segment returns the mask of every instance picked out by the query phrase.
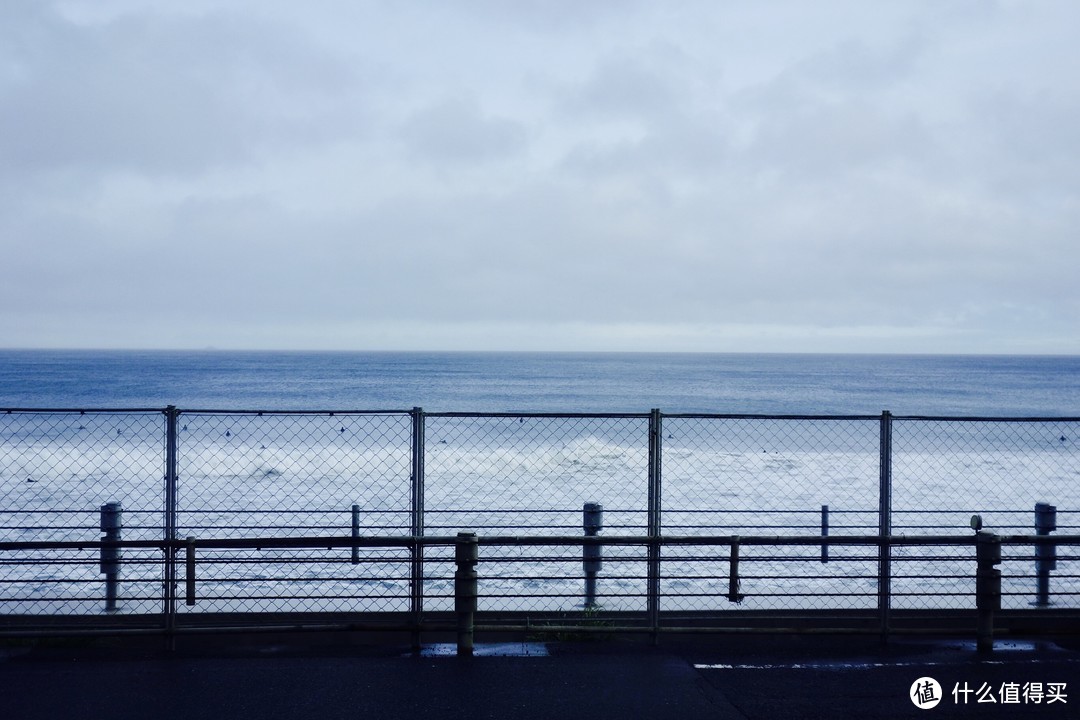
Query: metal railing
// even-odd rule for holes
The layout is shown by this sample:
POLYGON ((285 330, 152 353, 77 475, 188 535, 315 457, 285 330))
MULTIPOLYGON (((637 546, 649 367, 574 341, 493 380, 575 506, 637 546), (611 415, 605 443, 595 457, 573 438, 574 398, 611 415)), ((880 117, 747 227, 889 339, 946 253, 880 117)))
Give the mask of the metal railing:
MULTIPOLYGON (((395 629, 415 632, 456 630, 460 652, 472 653, 474 632, 523 632, 541 635, 564 633, 598 633, 779 632, 879 633, 884 640, 891 634, 925 631, 921 625, 893 627, 890 605, 879 605, 869 624, 870 614, 841 614, 832 620, 841 624, 794 627, 773 622, 754 626, 733 625, 721 614, 687 615, 653 612, 665 595, 656 583, 647 583, 646 613, 605 613, 597 600, 596 579, 606 548, 643 548, 659 559, 662 549, 688 547, 726 550, 726 573, 716 577, 725 581, 726 592, 716 594, 730 603, 741 603, 756 592, 746 567, 741 550, 755 547, 790 548, 873 547, 889 551, 894 548, 965 548, 968 552, 962 577, 974 587, 975 622, 973 630, 980 650, 992 650, 996 615, 1002 608, 1002 546, 1032 547, 1044 561, 1056 558, 1057 546, 1080 546, 1080 535, 998 535, 981 529, 972 536, 674 536, 478 536, 474 533, 459 533, 455 536, 358 537, 354 536, 229 538, 169 540, 123 540, 111 536, 98 541, 0 541, 0 552, 71 551, 99 553, 105 580, 105 612, 115 612, 124 552, 157 550, 179 559, 183 569, 183 601, 188 608, 206 601, 199 589, 201 574, 214 565, 213 552, 253 550, 349 550, 354 559, 360 550, 452 548, 453 588, 450 598, 454 621, 446 619, 447 613, 432 613, 430 618, 397 618, 365 625, 354 621, 336 626, 349 629, 395 629), (483 605, 498 595, 484 590, 486 583, 500 579, 489 575, 485 567, 498 565, 506 560, 479 551, 485 549, 526 548, 568 548, 581 553, 583 571, 570 577, 544 577, 539 579, 554 582, 573 579, 584 585, 583 611, 570 618, 548 614, 533 618, 501 613, 483 605), (476 623, 477 614, 490 616, 488 623, 476 623)), ((197 623, 184 624, 167 615, 154 625, 126 625, 109 629, 113 633, 180 633, 205 631, 209 626, 197 623)), ((49 634, 39 629, 5 628, 0 634, 12 636, 49 634)), ((60 634, 100 633, 102 628, 75 629, 68 625, 60 634)), ((324 629, 328 626, 309 619, 307 626, 284 629, 324 629)), ((263 621, 264 629, 282 629, 280 622, 263 621)), ((249 624, 240 629, 250 631, 256 626, 249 624)), ((1074 618, 1072 632, 1079 628, 1074 618)), ((1056 632, 1069 631, 1058 625, 1056 632)))
MULTIPOLYGON (((877 416, 799 416, 626 414, 430 413, 412 411, 336 412, 189 411, 170 408, 146 410, 0 410, 0 629, 54 626, 64 617, 102 628, 126 617, 171 630, 248 616, 387 614, 417 629, 432 615, 454 610, 452 548, 435 540, 466 530, 490 538, 576 538, 562 543, 508 542, 482 557, 482 611, 527 618, 580 612, 590 601, 581 594, 583 507, 601 508, 604 553, 595 606, 653 629, 679 617, 761 612, 810 614, 973 611, 975 595, 969 518, 975 514, 1002 536, 1068 538, 1080 530, 1080 418, 944 418, 877 416), (105 609, 101 590, 110 558, 99 557, 100 508, 115 503, 124 547, 116 606, 105 609), (184 543, 189 536, 221 543, 198 540, 200 602, 190 607, 182 599, 184 543), (730 539, 740 536, 740 603, 729 602, 730 539), (1039 507, 1054 508, 1052 525, 1036 525, 1039 507), (409 538, 405 544, 367 544, 370 538, 409 538), (908 542, 912 537, 953 538, 945 543, 908 542), (313 537, 338 538, 328 544, 304 544, 313 537)), ((1073 554, 1046 556, 1034 551, 1053 542, 1005 542, 1002 600, 1005 611, 1074 610, 1080 606, 1080 583, 1073 554)))

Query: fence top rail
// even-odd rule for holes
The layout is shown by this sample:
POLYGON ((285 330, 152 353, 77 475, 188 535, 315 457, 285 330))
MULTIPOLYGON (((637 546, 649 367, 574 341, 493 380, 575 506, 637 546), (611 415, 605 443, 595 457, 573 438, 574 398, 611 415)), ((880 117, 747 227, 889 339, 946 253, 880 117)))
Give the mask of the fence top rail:
POLYGON ((893 421, 930 421, 953 422, 1001 422, 1008 423, 1047 422, 1080 422, 1080 416, 933 416, 911 415, 899 416, 892 416, 893 421))
POLYGON ((662 419, 704 419, 727 420, 780 420, 803 421, 872 421, 877 422, 881 420, 882 415, 837 415, 815 414, 759 414, 737 413, 662 413, 662 419))
POLYGON ((395 409, 370 409, 366 410, 354 409, 346 410, 336 409, 288 410, 290 409, 272 410, 242 409, 177 409, 178 414, 185 415, 240 415, 263 416, 341 416, 364 415, 397 415, 406 416, 411 414, 413 410, 395 409))
MULTIPOLYGON (((167 413, 171 411, 188 415, 243 415, 266 416, 307 415, 409 415, 419 412, 425 417, 442 418, 536 418, 649 419, 651 412, 556 412, 500 411, 495 412, 463 411, 423 412, 421 408, 401 409, 229 409, 221 408, 199 409, 185 409, 169 406, 165 407, 91 407, 87 408, 67 407, 0 407, 0 414, 32 413, 51 414, 167 413)), ((893 421, 986 422, 1024 423, 1029 422, 1080 422, 1080 416, 1003 416, 893 415, 886 412, 874 415, 814 414, 695 413, 661 413, 661 417, 671 419, 759 420, 820 421, 877 421, 887 414, 893 421)))
POLYGON ((467 411, 448 411, 444 412, 424 412, 425 417, 440 418, 551 418, 582 419, 647 419, 651 416, 648 412, 628 413, 618 413, 558 412, 534 412, 524 411, 520 412, 504 411, 493 412, 467 411))
MULTIPOLYGON (((601 536, 522 536, 518 535, 462 536, 328 536, 184 539, 167 540, 0 541, 0 551, 119 548, 146 549, 180 549, 190 547, 197 549, 255 549, 450 546, 475 538, 480 546, 572 546, 595 545, 622 546, 702 546, 709 545, 726 546, 741 545, 810 546, 833 545, 872 546, 951 546, 974 545, 977 541, 976 534, 911 536, 843 535, 821 536, 817 535, 783 536, 773 535, 659 536, 623 535, 601 536)), ((1001 535, 996 538, 1003 544, 1032 545, 1080 545, 1080 534, 1057 535, 1001 535)))
POLYGON ((29 407, 14 407, 10 408, 0 408, 0 414, 77 414, 83 415, 90 414, 111 414, 132 413, 163 414, 170 409, 163 407, 149 408, 145 407, 137 408, 55 408, 43 407, 39 408, 29 407))

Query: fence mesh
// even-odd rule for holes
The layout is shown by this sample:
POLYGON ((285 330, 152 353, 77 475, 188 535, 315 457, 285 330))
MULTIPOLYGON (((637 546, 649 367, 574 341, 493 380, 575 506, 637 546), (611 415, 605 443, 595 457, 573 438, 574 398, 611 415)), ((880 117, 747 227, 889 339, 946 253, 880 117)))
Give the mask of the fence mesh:
MULTIPOLYGON (((464 530, 490 535, 583 535, 583 505, 596 502, 603 506, 603 531, 612 534, 644 534, 647 529, 648 472, 648 417, 430 415, 426 420, 425 487, 425 520, 429 534, 452 534, 464 530)), ((481 557, 480 610, 575 610, 584 606, 582 549, 532 546, 485 548, 481 557)), ((644 549, 626 547, 606 549, 603 590, 605 607, 627 611, 644 609, 645 580, 644 549)), ((431 552, 451 574, 430 575, 425 580, 425 609, 451 609, 453 591, 452 564, 448 564, 450 549, 431 552)))
MULTIPOLYGON (((163 538, 164 419, 161 411, 112 412, 96 411, 70 412, 0 411, 0 539, 15 541, 100 541, 101 506, 115 501, 122 505, 122 539, 149 540, 163 538)), ((98 550, 61 549, 4 552, 0 557, 0 613, 15 615, 84 615, 104 610, 104 577, 100 571, 98 550)), ((124 549, 122 563, 125 588, 122 611, 134 614, 160 612, 164 557, 160 550, 124 549)))
MULTIPOLYGON (((1034 534, 1035 505, 1043 501, 1058 508, 1057 531, 1072 534, 1080 529, 1080 420, 899 418, 893 421, 892 478, 893 531, 897 534, 947 534, 970 533, 970 516, 980 515, 985 529, 1000 534, 1034 534)), ((970 569, 974 561, 974 550, 955 547, 944 553, 911 548, 894 554, 894 607, 972 607, 976 588, 970 569)), ((1024 608, 1035 600, 1035 549, 1008 545, 1003 551, 1003 608, 1024 608)), ((1063 552, 1053 573, 1057 604, 1075 606, 1080 603, 1080 579, 1075 557, 1063 552)))
MULTIPOLYGON (((849 417, 437 414, 394 412, 319 413, 184 411, 176 415, 175 528, 178 539, 424 535, 582 536, 585 503, 603 506, 602 535, 646 535, 654 526, 666 536, 877 535, 883 481, 893 535, 970 535, 969 518, 978 513, 987 529, 1000 534, 1033 534, 1036 502, 1056 506, 1056 533, 1080 534, 1080 420, 849 417)), ((93 541, 101 538, 100 509, 107 502, 121 503, 123 540, 160 540, 168 533, 167 411, 0 411, 0 541, 93 541)), ((200 550, 197 605, 175 607, 182 614, 282 612, 404 612, 417 610, 412 582, 418 571, 424 610, 438 612, 453 609, 453 549, 432 547, 419 563, 409 549, 200 550)), ((735 610, 871 610, 878 604, 878 549, 868 546, 742 545, 736 597, 731 597, 729 546, 702 544, 663 547, 656 609, 670 617, 735 610)), ((586 601, 582 547, 481 545, 480 612, 580 613, 586 601)), ((104 609, 99 550, 17 550, 0 552, 0 614, 11 616, 97 615, 104 609)), ((893 609, 973 609, 975 587, 973 546, 893 547, 890 580, 893 609)), ((643 546, 606 546, 597 587, 599 610, 644 615, 650 606, 647 552, 643 546)), ((167 610, 163 551, 124 549, 118 612, 147 616, 167 610)), ((1004 608, 1027 609, 1037 597, 1035 548, 1006 543, 1002 565, 1004 608)), ((1050 577, 1050 603, 1056 607, 1080 607, 1076 547, 1062 547, 1050 577)))
MULTIPOLYGON (((178 428, 177 532, 179 538, 349 536, 355 519, 359 536, 411 535, 411 421, 406 414, 276 413, 182 413, 178 428)), ((235 550, 206 551, 199 559, 199 601, 194 608, 182 607, 182 612, 387 611, 408 608, 410 553, 400 549, 361 549, 355 558, 350 549, 266 549, 245 551, 235 550)))
MULTIPOLYGON (((801 418, 689 417, 672 416, 663 418, 663 530, 668 535, 742 535, 873 534, 877 531, 879 475, 879 420, 875 418, 801 418)), ((874 548, 835 547, 823 552, 820 547, 752 546, 740 550, 740 609, 776 609, 833 607, 864 608, 877 604, 877 554, 874 548)), ((663 609, 681 611, 713 610, 734 607, 728 598, 730 557, 727 547, 664 548, 663 609)))

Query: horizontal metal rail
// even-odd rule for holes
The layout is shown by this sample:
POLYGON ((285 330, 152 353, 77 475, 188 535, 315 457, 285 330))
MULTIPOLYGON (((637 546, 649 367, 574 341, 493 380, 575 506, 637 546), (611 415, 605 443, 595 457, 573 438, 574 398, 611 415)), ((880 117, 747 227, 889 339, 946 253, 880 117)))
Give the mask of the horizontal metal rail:
POLYGON ((453 558, 459 529, 475 532, 485 598, 484 606, 504 620, 514 613, 561 612, 581 599, 574 582, 601 583, 606 613, 648 612, 647 633, 683 614, 728 612, 723 597, 742 603, 736 612, 854 610, 880 619, 871 631, 889 632, 891 609, 970 612, 978 542, 966 519, 974 512, 1005 552, 1008 608, 1031 615, 1062 611, 1080 624, 1075 564, 1080 555, 1079 418, 673 413, 424 412, 421 408, 369 410, 269 410, 166 408, 0 408, 0 471, 5 499, 0 515, 0 631, 11 623, 130 624, 158 616, 167 632, 225 613, 265 621, 282 613, 337 613, 366 620, 368 612, 387 612, 417 629, 454 598, 453 558), (130 588, 114 615, 100 615, 87 587, 103 577, 107 588, 130 588), (185 615, 177 607, 187 564, 199 566, 200 608, 185 615), (104 523, 105 508, 117 506, 112 538, 104 523), (589 506, 604 510, 607 522, 589 523, 589 506), (1030 577, 1038 611, 1023 602, 1030 577), (726 591, 725 571, 746 585, 726 591), (95 537, 99 504, 105 538, 95 537), (152 592, 161 587, 159 615, 152 592))
MULTIPOLYGON (((991 566, 1001 561, 1000 549, 984 557, 985 545, 1068 546, 1080 545, 1080 534, 995 536, 986 532, 972 535, 878 536, 769 535, 649 536, 636 535, 580 536, 478 535, 460 532, 457 536, 343 536, 156 539, 152 540, 35 541, 0 541, 0 552, 71 550, 162 549, 184 554, 188 605, 196 603, 197 566, 214 560, 199 556, 199 551, 256 549, 389 548, 454 547, 460 575, 463 552, 473 567, 480 560, 495 562, 523 562, 523 558, 507 557, 485 558, 476 552, 479 547, 564 547, 613 546, 662 547, 725 546, 731 549, 729 600, 739 600, 738 548, 746 546, 808 546, 923 547, 934 546, 975 547, 977 554, 979 638, 979 649, 992 648, 994 609, 1000 609, 1000 572, 991 566), (997 589, 984 585, 983 577, 997 575, 997 589)), ((705 624, 690 625, 660 622, 658 615, 643 624, 614 620, 590 626, 587 613, 581 625, 556 621, 523 625, 513 619, 514 613, 505 613, 503 622, 474 623, 477 593, 476 572, 471 572, 472 584, 463 586, 455 574, 453 599, 457 608, 459 647, 471 652, 473 632, 521 630, 546 633, 659 633, 714 633, 799 631, 871 634, 880 630, 868 625, 855 627, 804 627, 800 624, 758 627, 705 624)), ((447 626, 419 620, 407 623, 368 623, 368 629, 407 628, 413 632, 447 626)), ((34 630, 0 628, 0 636, 35 636, 34 630)), ((84 628, 72 628, 73 634, 119 632, 114 627, 84 628)), ((330 596, 301 594, 278 595, 279 599, 311 600, 330 596)), ((685 597, 699 594, 668 590, 659 592, 662 597, 685 597)), ((272 614, 252 624, 280 627, 272 614)), ((170 636, 186 631, 172 624, 158 630, 170 636)), ((245 583, 251 578, 215 578, 214 582, 245 583)), ((36 635, 65 634, 54 627, 40 630, 36 635)), ((509 597, 495 589, 482 595, 490 598, 509 597)), ((353 597, 394 597, 353 592, 353 597)), ((152 628, 128 628, 135 633, 153 632, 152 628)), ((925 628, 908 628, 899 632, 925 632, 925 628)), ((721 580, 725 577, 718 575, 692 578, 721 580)), ((348 627, 359 630, 365 624, 349 622, 348 627)), ((682 558, 662 558, 661 562, 679 562, 682 558)), ((229 595, 207 598, 219 601, 235 596, 229 595)), ((486 580, 500 580, 498 572, 486 580)), ((536 597, 559 596, 539 592, 536 597)), ((811 563, 811 558, 792 558, 811 563)), ((635 594, 615 593, 625 598, 635 594)))
MULTIPOLYGON (((357 415, 409 415, 414 411, 410 408, 340 409, 315 409, 307 410, 267 409, 177 408, 178 413, 187 415, 318 416, 357 415)), ((443 411, 422 413, 427 417, 456 418, 583 418, 648 419, 650 412, 615 412, 443 411)), ((878 420, 881 416, 873 414, 838 415, 834 414, 771 414, 749 413, 671 413, 663 412, 662 417, 672 419, 858 421, 878 420)), ((890 415, 894 421, 975 422, 999 422, 1012 423, 1035 422, 1080 422, 1080 416, 1038 416, 890 415)), ((46 414, 95 414, 166 413, 170 407, 0 407, 0 413, 9 414, 37 413, 46 414)))
MULTIPOLYGON (((854 546, 974 546, 976 539, 973 535, 880 536, 874 535, 799 535, 666 535, 653 537, 638 535, 585 536, 581 535, 543 536, 518 535, 490 535, 477 537, 479 546, 687 546, 704 545, 817 546, 821 545, 854 546)), ((180 549, 193 545, 197 549, 331 548, 374 547, 456 546, 461 540, 455 536, 367 536, 355 537, 334 535, 310 537, 207 538, 167 540, 0 541, 0 551, 59 549, 137 548, 180 549)), ((1080 534, 1044 535, 1014 535, 997 535, 1002 545, 1080 545, 1080 534)))

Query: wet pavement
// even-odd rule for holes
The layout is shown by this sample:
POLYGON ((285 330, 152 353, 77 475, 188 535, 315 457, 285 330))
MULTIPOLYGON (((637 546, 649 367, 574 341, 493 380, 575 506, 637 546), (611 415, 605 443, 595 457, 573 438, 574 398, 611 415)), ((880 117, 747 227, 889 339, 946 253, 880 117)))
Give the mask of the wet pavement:
POLYGON ((418 654, 407 647, 352 638, 347 642, 272 637, 237 639, 223 637, 187 642, 169 652, 156 642, 95 641, 0 645, 0 718, 23 718, 149 718, 195 720, 202 718, 410 718, 560 718, 640 718, 682 720, 701 718, 985 718, 1080 718, 1080 640, 998 640, 992 655, 978 655, 972 642, 945 638, 895 639, 883 647, 875 638, 814 636, 662 637, 657 647, 642 639, 585 642, 478 644, 475 658, 457 658, 451 645, 428 645, 418 654))

